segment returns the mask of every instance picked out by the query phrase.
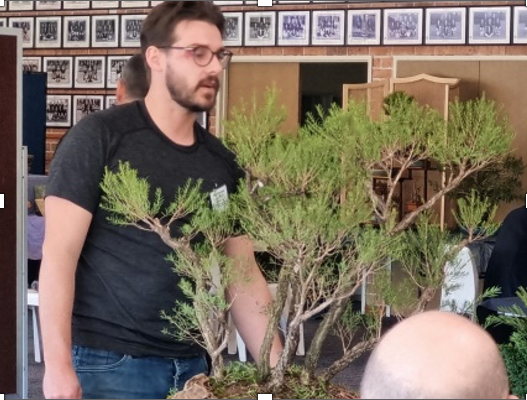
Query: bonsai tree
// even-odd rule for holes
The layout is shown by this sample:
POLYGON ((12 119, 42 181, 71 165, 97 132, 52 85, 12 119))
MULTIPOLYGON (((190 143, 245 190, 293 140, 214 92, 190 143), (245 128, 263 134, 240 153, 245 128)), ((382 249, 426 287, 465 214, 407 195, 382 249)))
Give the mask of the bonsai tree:
MULTIPOLYGON (((352 104, 345 109, 334 106, 324 118, 311 117, 295 135, 281 135, 280 128, 286 112, 276 106, 276 91, 270 90, 263 106, 254 103, 241 107, 225 125, 225 142, 237 155, 239 163, 246 172, 246 179, 223 212, 209 210, 199 189, 199 182, 191 182, 175 195, 156 192, 153 200, 148 182, 139 178, 124 164, 119 171, 107 172, 103 186, 105 207, 115 215, 114 222, 156 232, 174 251, 173 263, 177 272, 189 278, 182 283, 190 302, 177 304, 171 314, 167 309, 163 314, 174 327, 169 333, 199 341, 212 357, 216 390, 226 376, 221 353, 227 342, 227 314, 230 304, 225 294, 230 283, 243 277, 243 271, 235 271, 227 259, 221 256, 221 246, 230 235, 245 233, 280 262, 276 299, 267 311, 270 321, 260 354, 260 362, 251 378, 265 392, 279 393, 295 378, 307 397, 329 396, 311 388, 327 388, 327 382, 356 358, 373 347, 380 336, 381 320, 386 306, 408 306, 412 313, 423 311, 444 282, 444 266, 469 239, 450 238, 437 226, 430 212, 435 203, 458 186, 465 178, 509 154, 512 134, 494 111, 494 105, 485 99, 452 105, 450 121, 444 121, 436 112, 402 96, 391 102, 389 118, 377 122, 369 120, 364 104, 352 104), (447 178, 436 194, 412 212, 401 218, 394 208, 395 189, 412 163, 433 158, 447 173, 447 178), (368 309, 366 315, 355 314, 350 308, 350 300, 367 277, 385 271, 388 260, 399 260, 409 277, 401 286, 394 286, 389 279, 379 279, 373 287, 380 301, 368 309), (297 347, 300 325, 324 310, 325 314, 310 345, 303 367, 292 367, 293 357, 297 347), (292 300, 282 355, 274 369, 269 364, 271 345, 288 294, 292 300), (340 337, 343 349, 342 357, 317 376, 317 369, 323 343, 332 332, 340 337), (374 168, 381 168, 387 175, 387 194, 381 198, 373 189, 372 178, 374 168), (170 224, 183 216, 192 216, 190 224, 183 229, 180 238, 170 236, 170 224), (161 210, 162 196, 174 196, 174 203, 166 210, 161 210), (422 294, 418 299, 409 299, 409 286, 419 288, 422 294), (204 241, 198 245, 193 238, 203 234, 204 241)), ((460 208, 458 219, 471 230, 488 206, 475 196, 460 208)), ((281 392, 285 396, 296 396, 298 392, 281 392)))

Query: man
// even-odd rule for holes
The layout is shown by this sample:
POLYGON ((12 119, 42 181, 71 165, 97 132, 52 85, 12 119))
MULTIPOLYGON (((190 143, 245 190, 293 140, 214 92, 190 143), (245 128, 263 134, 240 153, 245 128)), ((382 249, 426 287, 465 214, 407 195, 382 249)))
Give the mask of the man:
POLYGON ((127 103, 138 100, 144 99, 148 93, 149 87, 148 77, 142 54, 135 54, 128 60, 123 69, 121 76, 117 81, 116 97, 116 101, 118 105, 127 103))
POLYGON ((507 375, 503 361, 497 346, 489 335, 477 325, 465 318, 452 313, 428 312, 410 318, 397 325, 386 334, 372 354, 366 368, 361 387, 361 398, 366 399, 503 399, 509 397, 509 387, 507 375))
MULTIPOLYGON (((52 164, 46 199, 46 235, 40 284, 40 310, 46 367, 43 390, 47 398, 165 398, 171 388, 181 389, 190 377, 208 370, 202 349, 192 343, 176 342, 171 336, 161 333, 169 325, 160 318, 160 310, 171 310, 176 300, 186 300, 177 284, 180 280, 164 257, 171 251, 155 234, 131 227, 120 227, 107 222, 108 215, 100 206, 100 183, 105 167, 116 171, 120 160, 128 161, 139 175, 148 179, 152 189, 161 188, 168 204, 176 191, 190 179, 202 179, 202 189, 211 194, 234 192, 241 174, 233 155, 215 138, 195 123, 196 112, 213 109, 219 87, 219 76, 229 63, 232 54, 224 49, 222 41, 224 17, 212 2, 195 1, 170 1, 157 6, 144 22, 141 34, 141 48, 151 76, 150 90, 144 101, 134 102, 90 115, 70 130, 59 147, 52 164)), ((240 279, 229 287, 233 318, 249 350, 257 362, 268 319, 265 311, 271 299, 266 283, 254 259, 252 244, 245 237, 234 237, 225 244, 224 253, 233 258, 240 269, 240 279)), ((276 335, 270 362, 275 365, 281 351, 280 341, 276 335)), ((186 221, 176 221, 172 227, 175 235, 186 221)))

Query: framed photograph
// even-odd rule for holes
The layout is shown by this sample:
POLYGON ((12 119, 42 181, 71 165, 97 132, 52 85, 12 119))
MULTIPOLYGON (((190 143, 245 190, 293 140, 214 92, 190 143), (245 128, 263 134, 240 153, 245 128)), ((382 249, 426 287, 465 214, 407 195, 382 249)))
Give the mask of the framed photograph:
POLYGON ((108 109, 113 107, 117 105, 117 100, 115 95, 107 95, 105 101, 105 109, 108 109))
POLYGON ((278 46, 304 46, 309 45, 310 35, 310 15, 309 11, 285 11, 279 12, 278 25, 278 46))
POLYGON ((36 20, 36 30, 35 28, 36 43, 35 47, 40 48, 61 48, 61 39, 62 29, 61 31, 62 17, 37 17, 36 20))
POLYGON ((83 56, 75 58, 75 88, 105 88, 105 56, 83 56))
POLYGON ((22 61, 23 73, 30 73, 39 72, 42 70, 41 63, 41 58, 39 57, 23 57, 22 61))
POLYGON ((29 11, 34 9, 33 6, 35 2, 33 1, 6 1, 6 2, 9 6, 9 11, 29 11))
POLYGON ((62 1, 37 1, 35 2, 36 10, 61 10, 62 1))
POLYGON ((469 44, 510 44, 510 7, 471 7, 469 10, 469 44))
POLYGON ((90 7, 90 1, 63 1, 63 9, 67 10, 70 9, 89 9, 90 7))
POLYGON ((425 38, 425 44, 465 44, 466 40, 466 8, 427 8, 426 13, 425 38))
POLYGON ((30 48, 34 46, 34 19, 31 17, 18 17, 14 18, 9 18, 9 26, 15 28, 22 29, 22 42, 24 48, 30 48))
POLYGON ((7 10, 7 6, 5 2, 4 1, 4 5, 0 6, 0 12, 6 11, 7 10))
POLYGON ((345 10, 325 10, 321 11, 313 11, 312 32, 312 45, 344 45, 345 39, 345 10))
POLYGON ((119 1, 90 1, 92 9, 104 9, 119 8, 119 1))
POLYGON ((67 95, 48 95, 46 99, 46 126, 51 127, 71 127, 71 96, 67 95))
POLYGON ((121 16, 121 38, 120 47, 140 47, 140 33, 142 24, 146 17, 146 15, 130 15, 126 14, 121 16))
POLYGON ((527 7, 523 6, 514 7, 514 18, 513 39, 513 43, 527 43, 527 7))
POLYGON ((225 18, 225 30, 223 39, 225 46, 242 46, 243 24, 243 13, 239 12, 225 12, 223 14, 225 18))
POLYGON ((245 46, 275 46, 276 26, 276 12, 247 12, 245 15, 245 46))
POLYGON ((92 16, 92 21, 91 34, 92 36, 91 47, 118 47, 119 15, 98 15, 96 16, 92 16))
POLYGON ((121 1, 121 7, 124 8, 145 8, 149 6, 149 1, 121 1))
POLYGON ((381 41, 381 10, 370 9, 366 10, 348 10, 348 24, 347 45, 380 45, 381 41))
POLYGON ((0 27, 7 27, 7 18, 0 18, 0 27))
POLYGON ((384 12, 384 45, 411 45, 422 44, 423 9, 386 9, 384 12))
POLYGON ((104 106, 104 97, 99 95, 95 96, 93 95, 74 95, 73 98, 73 124, 75 125, 85 117, 95 112, 103 110, 104 106))
POLYGON ((204 112, 200 112, 196 113, 196 121, 199 125, 205 129, 207 129, 207 125, 208 115, 206 111, 202 111, 204 112))
POLYGON ((89 16, 65 16, 64 19, 64 28, 63 47, 67 47, 84 48, 89 47, 90 43, 90 20, 89 16))
POLYGON ((72 88, 73 84, 73 57, 44 57, 43 63, 44 65, 44 72, 47 72, 47 88, 72 88))
POLYGON ((111 89, 117 87, 117 82, 121 75, 124 67, 127 63, 131 56, 127 55, 128 56, 109 56, 107 60, 107 82, 106 87, 111 89))

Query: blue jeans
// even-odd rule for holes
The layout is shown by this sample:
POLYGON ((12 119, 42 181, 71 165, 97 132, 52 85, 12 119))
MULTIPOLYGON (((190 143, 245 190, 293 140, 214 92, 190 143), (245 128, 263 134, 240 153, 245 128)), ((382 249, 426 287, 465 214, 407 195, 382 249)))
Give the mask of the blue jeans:
POLYGON ((171 389, 181 390, 189 379, 201 373, 207 373, 208 369, 207 361, 204 355, 191 358, 168 359, 157 357, 134 357, 109 351, 92 349, 78 346, 74 346, 72 351, 73 363, 83 391, 83 398, 94 399, 162 399, 166 398, 171 389))

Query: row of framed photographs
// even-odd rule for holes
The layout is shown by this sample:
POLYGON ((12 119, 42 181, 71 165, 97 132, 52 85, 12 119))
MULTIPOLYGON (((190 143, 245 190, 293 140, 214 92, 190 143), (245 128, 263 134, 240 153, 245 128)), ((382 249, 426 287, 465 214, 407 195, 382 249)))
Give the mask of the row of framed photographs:
POLYGON ((140 47, 140 31, 147 14, 136 15, 124 14, 118 15, 70 16, 22 17, 0 18, 0 26, 7 26, 22 29, 23 48, 93 48, 140 47))
POLYGON ((0 7, 0 11, 21 11, 44 10, 57 10, 94 9, 134 8, 141 8, 152 7, 162 2, 163 1, 6 1, 4 6, 0 7))
MULTIPOLYGON (((511 40, 511 7, 479 7, 418 8, 392 9, 291 11, 233 12, 225 12, 226 26, 224 41, 229 46, 276 46, 339 45, 403 45, 438 44, 457 45, 468 44, 509 44, 511 40)), ((514 6, 513 43, 527 43, 527 6, 514 6)))
POLYGON ((115 56, 87 56, 65 57, 61 56, 39 57, 23 57, 23 72, 27 73, 42 72, 47 72, 47 87, 53 89, 57 89, 61 88, 66 89, 70 88, 93 89, 115 89, 117 86, 117 81, 121 77, 122 71, 131 55, 117 55, 115 56))
MULTIPOLYGON (((108 109, 116 105, 116 95, 111 95, 48 95, 46 99, 46 127, 68 128, 74 125, 87 116, 91 114, 104 109, 108 109)), ((208 112, 198 112, 196 121, 207 130, 208 112)))

